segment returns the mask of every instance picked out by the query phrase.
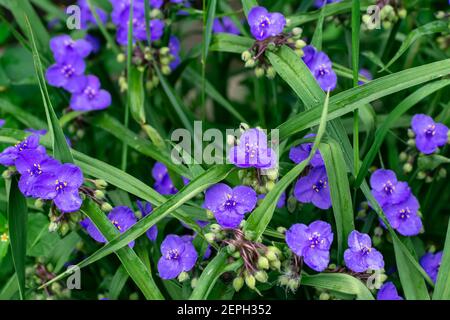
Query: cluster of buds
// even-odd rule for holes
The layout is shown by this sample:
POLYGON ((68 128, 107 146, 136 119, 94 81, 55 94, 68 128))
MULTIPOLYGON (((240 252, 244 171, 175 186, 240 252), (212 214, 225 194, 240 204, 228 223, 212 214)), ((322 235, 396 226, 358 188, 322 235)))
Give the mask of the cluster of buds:
POLYGON ((245 62, 245 67, 250 68, 254 68, 254 70, 256 77, 260 78, 265 75, 267 78, 272 79, 276 76, 276 72, 264 55, 266 50, 272 51, 276 51, 283 45, 287 45, 296 52, 299 57, 304 57, 303 49, 306 45, 306 42, 301 39, 302 32, 301 28, 296 27, 289 33, 283 33, 279 35, 271 37, 261 41, 255 41, 254 45, 249 50, 245 50, 241 55, 241 59, 245 62))
POLYGON ((257 193, 262 194, 266 194, 272 190, 275 186, 276 182, 278 178, 278 168, 274 168, 272 169, 264 170, 263 174, 260 169, 256 169, 240 170, 238 173, 239 178, 243 185, 249 186, 253 188, 257 193))
POLYGON ((286 288, 286 290, 290 290, 293 294, 300 287, 301 281, 301 273, 303 264, 303 260, 299 257, 291 252, 288 252, 289 258, 284 261, 281 274, 278 278, 278 284, 286 288))
POLYGON ((450 46, 450 31, 449 33, 450 27, 450 12, 438 11, 436 14, 436 18, 440 20, 443 20, 449 24, 448 27, 448 31, 442 32, 442 33, 436 40, 440 49, 446 51, 450 46))
POLYGON ((407 14, 407 10, 401 6, 398 0, 378 0, 376 4, 379 10, 375 10, 367 14, 363 15, 362 19, 363 23, 363 27, 369 30, 377 29, 381 25, 385 29, 391 29, 393 25, 401 19, 405 18, 407 14))
MULTIPOLYGON (((39 257, 36 262, 34 266, 25 268, 26 280, 26 286, 30 288, 37 287, 42 285, 47 282, 51 280, 56 276, 53 272, 53 266, 51 263, 47 263, 45 258, 39 257)), ((30 293, 34 296, 28 298, 35 300, 51 300, 70 299, 71 293, 69 289, 64 287, 58 282, 54 282, 43 290, 38 292, 34 291, 30 293)))

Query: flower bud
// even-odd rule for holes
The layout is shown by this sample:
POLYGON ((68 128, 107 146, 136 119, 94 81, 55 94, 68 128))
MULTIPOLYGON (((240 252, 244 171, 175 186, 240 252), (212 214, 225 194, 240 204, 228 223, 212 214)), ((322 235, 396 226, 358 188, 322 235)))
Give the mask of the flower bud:
POLYGON ((423 171, 419 171, 417 174, 417 179, 422 180, 426 178, 427 174, 423 171))
POLYGON ((243 53, 242 51, 241 58, 244 62, 246 62, 252 58, 252 55, 250 51, 248 50, 245 50, 243 53))
POLYGON ((94 193, 95 198, 99 199, 101 200, 105 198, 105 195, 103 191, 101 190, 95 190, 94 193))
POLYGON ((288 276, 284 275, 280 275, 282 276, 279 276, 278 281, 279 284, 283 286, 287 286, 289 281, 289 280, 288 276))
POLYGON ((104 202, 101 206, 101 210, 104 212, 108 213, 109 212, 113 209, 111 205, 112 204, 110 204, 106 202, 104 202))
POLYGON ((212 211, 210 210, 206 210, 206 215, 208 219, 214 219, 214 215, 212 211))
POLYGON ((438 177, 442 179, 446 178, 447 176, 447 170, 444 168, 440 168, 438 172, 438 177))
POLYGON ((408 129, 407 134, 409 138, 415 138, 415 134, 413 130, 412 129, 408 129))
POLYGON ((373 247, 374 245, 375 247, 380 245, 382 241, 381 237, 374 235, 372 238, 373 247))
POLYGON ((267 181, 265 185, 265 190, 266 188, 267 192, 270 192, 275 186, 275 182, 273 181, 267 181))
POLYGON ((235 252, 236 252, 236 246, 230 243, 231 244, 228 244, 226 248, 228 253, 231 255, 232 254, 235 252))
POLYGON ((206 241, 209 243, 213 243, 215 241, 216 237, 217 236, 213 233, 206 233, 205 236, 206 241))
POLYGON ((169 75, 171 72, 171 68, 169 66, 165 65, 166 66, 162 66, 161 71, 164 75, 169 75))
POLYGON ((158 17, 162 15, 162 12, 158 9, 155 8, 151 10, 150 13, 150 18, 154 18, 153 19, 158 17))
POLYGON ((307 45, 305 41, 300 39, 296 41, 295 44, 295 48, 300 49, 302 49, 307 45))
POLYGON ((244 282, 244 279, 243 278, 239 276, 240 277, 236 277, 233 281, 233 287, 236 292, 239 292, 243 286, 244 282))
POLYGON ((46 202, 42 199, 36 199, 34 203, 34 206, 38 209, 42 209, 45 203, 46 202))
POLYGON ((221 231, 222 229, 220 225, 215 223, 213 224, 211 224, 210 229, 211 232, 213 233, 217 233, 221 231))
POLYGON ((248 68, 253 68, 256 64, 255 60, 252 58, 248 60, 247 60, 245 64, 245 67, 248 68))
POLYGON ((250 241, 253 241, 254 240, 256 236, 255 232, 247 230, 246 230, 244 234, 245 238, 246 239, 250 241))
POLYGON ((271 66, 267 68, 266 73, 267 78, 272 79, 274 79, 277 73, 276 73, 275 69, 271 66))
POLYGON ((117 62, 121 63, 125 62, 126 58, 125 54, 121 53, 119 53, 116 58, 117 60, 117 62))
POLYGON ((304 52, 303 49, 296 49, 294 50, 297 56, 300 57, 300 58, 304 56, 304 52))
POLYGON ((255 289, 255 287, 256 281, 254 276, 249 274, 248 273, 245 277, 245 282, 248 287, 253 290, 255 289))
POLYGON ((164 56, 170 53, 170 49, 167 47, 162 47, 159 52, 160 54, 160 55, 164 56))
POLYGON ((267 282, 268 278, 268 276, 266 272, 261 270, 258 270, 255 274, 255 279, 260 282, 263 283, 267 282))
POLYGON ((392 23, 389 21, 383 21, 382 24, 383 28, 386 29, 391 29, 392 27, 392 23))
POLYGON ((302 34, 303 30, 303 29, 299 27, 296 27, 292 29, 292 33, 294 36, 298 36, 302 34))
POLYGON ((277 232, 278 232, 282 234, 283 234, 288 230, 284 227, 280 227, 282 226, 278 227, 277 226, 277 230, 276 228, 277 232))
POLYGON ((269 261, 274 261, 279 260, 280 255, 281 257, 281 252, 277 247, 273 246, 269 246, 268 248, 267 246, 267 252, 266 250, 265 255, 269 261))
POLYGON ((258 267, 258 268, 263 269, 267 269, 265 270, 269 269, 269 260, 264 256, 259 256, 258 259, 257 263, 258 267))
POLYGON ((324 292, 322 292, 319 297, 319 300, 330 300, 330 295, 328 293, 324 292))
POLYGON ((292 21, 291 19, 287 18, 286 21, 286 27, 289 27, 291 25, 292 21))
POLYGON ((410 173, 413 169, 413 166, 409 163, 405 163, 403 167, 403 171, 406 173, 410 173))
POLYGON ((275 44, 276 43, 270 42, 267 46, 267 50, 271 51, 275 51, 277 48, 275 44))
POLYGON ((194 277, 196 278, 192 278, 191 283, 191 288, 193 289, 197 286, 198 282, 198 278, 194 277))
POLYGON ((108 185, 108 184, 105 180, 101 179, 97 179, 93 181, 94 184, 97 189, 105 189, 108 185))
POLYGON ((179 282, 183 282, 189 279, 189 274, 186 272, 181 272, 178 276, 178 280, 179 282))
POLYGON ((69 224, 67 222, 63 221, 62 223, 61 221, 58 231, 61 236, 65 236, 70 230, 69 224))
POLYGON ((431 183, 433 181, 433 177, 432 176, 428 176, 425 178, 425 182, 427 183, 431 183))
POLYGON ((408 158, 408 156, 406 152, 401 152, 399 155, 399 159, 401 162, 405 162, 408 158))
POLYGON ((297 204, 298 203, 295 197, 291 195, 291 196, 288 197, 287 204, 287 209, 289 213, 293 213, 296 210, 297 204))
POLYGON ((270 268, 274 270, 278 270, 279 271, 281 267, 281 263, 280 260, 273 260, 275 261, 270 261, 270 268))
POLYGON ((291 278, 291 280, 290 278, 287 285, 289 289, 293 292, 294 292, 298 289, 299 285, 299 283, 298 279, 291 278))
POLYGON ((239 251, 235 251, 232 255, 233 258, 237 259, 241 257, 241 255, 239 251))
POLYGON ((255 68, 255 76, 258 78, 260 78, 264 76, 265 74, 265 70, 263 68, 259 67, 255 68))
POLYGON ((15 172, 15 170, 10 168, 11 169, 8 169, 4 171, 3 170, 2 177, 5 179, 10 179, 15 172))

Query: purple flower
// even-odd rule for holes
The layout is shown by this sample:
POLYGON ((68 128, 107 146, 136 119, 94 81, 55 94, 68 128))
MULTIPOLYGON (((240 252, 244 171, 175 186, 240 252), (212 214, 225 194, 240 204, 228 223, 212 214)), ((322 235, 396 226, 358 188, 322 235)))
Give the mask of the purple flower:
MULTIPOLYGON (((286 194, 287 193, 283 192, 280 197, 277 203, 277 208, 283 208, 285 206, 286 198, 286 194)), ((258 195, 258 200, 264 199, 266 195, 265 194, 262 194, 258 195)))
POLYGON ((435 152, 438 147, 442 147, 447 143, 448 139, 448 128, 444 125, 440 123, 435 123, 433 119, 429 116, 422 114, 416 114, 412 119, 412 129, 416 136, 415 140, 417 149, 421 152, 425 154, 430 154, 435 152))
POLYGON ((348 244, 349 248, 344 252, 344 259, 346 264, 349 269, 355 272, 364 272, 368 270, 368 269, 377 270, 384 268, 384 261, 383 257, 380 252, 373 248, 372 249, 372 245, 371 238, 367 235, 354 230, 349 235, 348 240, 348 244))
POLYGON ((377 296, 377 300, 402 300, 404 299, 400 296, 399 296, 396 288, 392 282, 386 282, 379 290, 377 296))
POLYGON ((252 34, 257 40, 261 41, 273 36, 276 36, 283 32, 283 30, 286 24, 286 19, 282 14, 277 12, 273 13, 270 13, 263 7, 258 6, 251 9, 248 15, 248 21, 252 34))
POLYGON ((161 8, 164 3, 164 0, 150 0, 150 5, 152 8, 156 8, 157 9, 161 8))
POLYGON ((304 57, 302 58, 314 76, 320 87, 325 91, 329 90, 331 91, 335 89, 337 82, 337 77, 335 73, 332 68, 332 63, 328 56, 324 52, 318 51, 312 46, 307 46, 303 49, 304 51, 304 57))
POLYGON ((80 91, 73 94, 70 102, 70 106, 73 110, 78 111, 84 111, 99 110, 107 108, 111 103, 111 96, 108 91, 104 90, 100 88, 100 81, 95 75, 89 75, 85 77, 84 85, 85 84, 84 88, 80 91))
POLYGON ((173 70, 177 68, 181 62, 180 55, 179 57, 180 47, 180 43, 177 37, 176 37, 172 35, 169 40, 169 44, 168 45, 170 52, 174 59, 170 62, 169 66, 171 70, 173 70))
POLYGON ((77 211, 81 208, 82 200, 79 194, 79 188, 83 183, 83 175, 81 170, 76 166, 72 164, 63 164, 53 171, 42 173, 34 184, 33 192, 36 197, 47 200, 53 200, 56 206, 63 212, 72 212, 77 211))
POLYGON ((72 57, 68 56, 60 59, 57 63, 53 65, 48 68, 46 74, 46 78, 49 84, 56 87, 61 87, 72 93, 78 92, 82 90, 85 84, 86 79, 83 75, 86 67, 85 63, 83 59, 79 57, 72 57))
POLYGON ((95 53, 99 52, 101 48, 101 44, 99 39, 96 37, 92 35, 86 33, 85 40, 88 41, 92 48, 92 52, 95 53))
MULTIPOLYGON (((125 206, 117 206, 108 214, 108 218, 118 230, 122 233, 129 229, 133 225, 137 222, 136 218, 132 210, 125 206)), ((86 218, 80 222, 81 225, 95 241, 102 243, 106 243, 106 239, 104 237, 94 224, 89 218, 86 218)), ((136 242, 134 240, 128 244, 132 248, 136 242)))
POLYGON ((320 167, 313 167, 307 175, 299 179, 296 184, 294 188, 294 195, 299 202, 306 203, 312 203, 317 207, 325 210, 330 208, 332 204, 331 199, 326 170, 324 166, 320 167))
POLYGON ((0 119, 0 128, 4 126, 6 122, 4 119, 0 119))
POLYGON ((176 278, 181 272, 188 272, 193 268, 197 260, 198 255, 194 247, 190 241, 187 241, 181 237, 171 234, 166 237, 160 247, 162 255, 158 262, 158 270, 161 278, 167 280, 176 278))
MULTIPOLYGON (((294 162, 298 164, 299 163, 307 159, 309 155, 311 152, 313 145, 313 143, 304 143, 302 144, 291 148, 289 154, 289 158, 294 162)), ((317 150, 310 162, 310 164, 314 167, 323 166, 324 164, 322 157, 319 150, 317 150)), ((309 134, 304 137, 304 138, 308 138, 315 137, 315 134, 309 134)))
MULTIPOLYGON (((363 76, 370 81, 371 79, 372 81, 373 77, 369 70, 365 69, 360 69, 359 73, 362 77, 363 76)), ((358 85, 362 85, 367 82, 369 81, 359 81, 358 80, 358 85)))
POLYGON ((45 129, 38 129, 28 128, 23 130, 26 132, 27 132, 39 135, 43 135, 47 134, 47 130, 45 129))
MULTIPOLYGON (((86 29, 90 23, 94 25, 98 25, 93 14, 86 0, 78 0, 78 6, 79 6, 81 10, 80 14, 81 18, 81 25, 82 29, 86 29)), ((96 7, 93 7, 95 10, 97 14, 100 21, 104 24, 107 22, 108 17, 106 12, 100 8, 96 7)))
POLYGON ((22 141, 13 146, 6 148, 0 155, 0 164, 6 166, 14 166, 16 161, 16 160, 23 151, 31 149, 35 149, 45 154, 45 148, 39 145, 39 135, 33 134, 26 138, 22 141))
POLYGON ((291 250, 298 256, 303 258, 305 263, 313 270, 320 272, 326 269, 329 263, 329 252, 333 239, 333 235, 331 225, 323 221, 318 220, 313 222, 308 226, 303 224, 293 224, 286 233, 286 242, 291 250))
POLYGON ((218 18, 214 19, 213 28, 213 32, 216 33, 228 33, 238 35, 241 33, 233 21, 230 17, 226 16, 222 18, 218 18))
POLYGON ((410 188, 406 182, 399 182, 394 172, 390 170, 378 169, 372 175, 370 179, 370 184, 372 189, 372 193, 379 205, 383 207, 388 204, 397 204, 406 200, 410 196, 411 192, 410 188))
MULTIPOLYGON (((143 202, 139 200, 136 201, 136 202, 139 209, 142 215, 142 217, 144 217, 151 214, 153 209, 151 204, 148 202, 143 202)), ((155 242, 158 234, 158 230, 156 224, 146 231, 147 238, 155 242)))
POLYGON ((205 199, 203 207, 213 212, 214 216, 220 225, 225 228, 237 228, 243 219, 245 214, 252 211, 255 207, 257 202, 257 197, 256 193, 252 188, 245 186, 238 186, 233 189, 227 185, 222 183, 218 183, 207 190, 205 194, 205 199))
POLYGON ((339 2, 342 0, 315 0, 314 5, 316 8, 320 8, 327 4, 339 2))
POLYGON ((254 128, 246 130, 241 136, 239 140, 239 144, 230 149, 229 158, 230 162, 241 168, 246 168, 253 167, 261 169, 269 169, 275 167, 277 164, 277 156, 274 150, 267 145, 267 135, 262 130, 254 128))
POLYGON ((391 226, 395 229, 401 234, 405 236, 413 236, 419 234, 422 228, 422 223, 421 219, 417 214, 419 207, 419 203, 414 195, 411 194, 408 199, 398 204, 387 205, 384 209, 387 218, 391 226))
MULTIPOLYGON (((166 166, 160 162, 156 162, 152 170, 152 176, 155 181, 154 185, 154 189, 159 193, 163 195, 172 195, 177 193, 179 191, 175 187, 171 179, 166 166)), ((182 177, 184 185, 187 185, 189 182, 188 178, 182 177)))
POLYGON ((422 257, 419 262, 422 267, 434 282, 436 282, 437 278, 437 277, 441 263, 443 252, 441 251, 434 254, 432 253, 427 253, 423 256, 422 257))
POLYGON ((92 47, 90 43, 84 39, 74 40, 68 35, 62 35, 54 37, 50 40, 50 47, 53 53, 55 60, 59 62, 67 61, 67 59, 85 58, 91 53, 92 47))
POLYGON ((50 172, 50 173, 56 170, 61 166, 60 162, 50 157, 46 154, 35 149, 27 149, 20 153, 20 154, 16 160, 15 163, 17 170, 21 175, 19 182, 19 188, 22 193, 26 196, 37 197, 33 189, 35 184, 43 173, 50 172))

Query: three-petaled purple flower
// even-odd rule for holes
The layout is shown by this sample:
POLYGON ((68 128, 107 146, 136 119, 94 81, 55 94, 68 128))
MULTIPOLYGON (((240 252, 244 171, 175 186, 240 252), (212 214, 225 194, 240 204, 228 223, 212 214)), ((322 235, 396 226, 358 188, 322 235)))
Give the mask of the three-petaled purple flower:
MULTIPOLYGON (((294 162, 298 164, 307 159, 309 155, 311 152, 313 145, 313 143, 304 143, 292 148, 291 147, 289 154, 289 158, 294 162)), ((310 162, 310 163, 313 167, 317 167, 325 165, 324 164, 323 159, 321 155, 319 150, 317 150, 310 162)), ((309 134, 304 137, 305 138, 311 138, 317 136, 314 134, 309 134)))
POLYGON ((6 166, 14 166, 16 161, 20 154, 26 150, 32 149, 36 149, 40 152, 45 153, 45 148, 39 145, 39 135, 33 134, 26 138, 22 141, 13 146, 6 148, 0 155, 0 164, 6 166))
MULTIPOLYGON (((117 229, 122 233, 129 229, 133 225, 137 222, 136 218, 132 210, 125 206, 119 206, 114 208, 108 215, 108 218, 117 229)), ((103 243, 107 242, 104 237, 94 224, 89 218, 86 218, 80 222, 81 226, 85 229, 92 238, 98 242, 103 243)), ((129 242, 129 247, 134 247, 135 241, 129 242)))
MULTIPOLYGON (((153 209, 151 204, 148 202, 144 202, 139 200, 138 199, 136 203, 142 215, 142 217, 144 217, 151 214, 153 209)), ((156 224, 146 231, 147 238, 152 241, 156 241, 157 236, 158 234, 158 230, 156 224)))
POLYGON ((336 74, 332 68, 332 63, 330 59, 324 52, 317 51, 313 46, 309 45, 303 48, 304 53, 303 60, 315 78, 321 88, 325 91, 329 90, 331 91, 335 89, 337 82, 337 78, 336 74))
MULTIPOLYGON (((169 195, 176 194, 178 191, 174 185, 171 179, 168 171, 166 166, 162 163, 156 162, 152 169, 152 176, 155 181, 154 185, 154 189, 159 193, 163 195, 169 195)), ((182 177, 183 182, 186 186, 189 182, 188 178, 182 177)))
POLYGON ((84 60, 77 56, 67 56, 60 59, 53 65, 48 68, 46 72, 46 78, 49 84, 56 87, 61 87, 72 93, 78 92, 82 90, 84 86, 85 80, 83 74, 85 70, 86 66, 84 60))
POLYGON ((186 239, 172 234, 166 237, 162 243, 160 249, 162 255, 158 262, 158 270, 161 278, 167 280, 176 278, 181 272, 188 272, 193 268, 197 260, 198 255, 190 239, 186 239))
MULTIPOLYGON (((97 25, 97 22, 86 0, 78 0, 78 5, 80 8, 80 17, 81 27, 82 29, 86 29, 89 25, 90 24, 97 25)), ((93 7, 100 21, 104 24, 107 22, 107 17, 108 19, 107 13, 102 9, 97 7, 93 7)))
POLYGON ((76 166, 72 164, 63 164, 51 172, 42 173, 34 184, 33 191, 36 197, 47 200, 53 200, 56 206, 63 212, 73 212, 80 209, 82 202, 79 193, 79 188, 83 183, 83 175, 81 170, 76 166))
POLYGON ((213 28, 213 32, 216 33, 226 33, 238 35, 240 34, 240 32, 238 28, 230 17, 224 16, 226 17, 220 18, 216 18, 214 19, 213 28))
POLYGON ((370 236, 366 235, 355 230, 349 234, 348 240, 348 244, 349 248, 344 252, 344 258, 346 266, 351 270, 358 273, 367 271, 369 269, 374 270, 378 270, 384 268, 384 260, 382 254, 374 248, 372 248, 372 242, 370 236))
POLYGON ((34 187, 37 182, 40 178, 42 174, 49 172, 50 173, 56 170, 61 166, 60 162, 48 156, 47 154, 36 149, 27 149, 20 153, 18 157, 15 162, 16 169, 21 175, 18 186, 20 190, 25 196, 30 197, 38 197, 38 194, 34 191, 34 187))
POLYGON ((381 207, 383 207, 388 204, 397 204, 402 202, 406 200, 410 195, 411 191, 407 183, 398 181, 395 173, 391 170, 381 169, 377 169, 372 175, 370 179, 370 184, 372 189, 372 193, 375 198, 381 207))
POLYGON ((107 108, 111 103, 111 96, 109 92, 105 90, 101 89, 101 85, 99 79, 93 75, 89 75, 83 78, 84 86, 79 92, 74 93, 71 98, 70 105, 71 108, 76 111, 82 111, 99 110, 107 108))
POLYGON ((317 207, 325 210, 330 208, 332 204, 331 199, 330 191, 328 183, 328 179, 325 166, 319 167, 313 167, 310 171, 306 176, 300 178, 295 185, 294 190, 294 195, 296 199, 300 202, 305 203, 311 203, 317 207))
POLYGON ((318 220, 313 222, 308 226, 304 224, 294 224, 286 231, 286 242, 291 250, 298 256, 303 258, 304 262, 313 270, 320 272, 326 269, 329 263, 330 257, 330 248, 333 241, 333 233, 331 227, 331 225, 326 222, 318 220))
POLYGON ((438 148, 443 146, 447 144, 448 138, 448 127, 443 124, 439 123, 435 123, 433 119, 429 116, 424 114, 416 114, 412 119, 412 129, 416 136, 415 140, 417 149, 421 152, 425 154, 431 154, 435 152, 438 148))
POLYGON ((411 194, 406 200, 398 204, 387 205, 384 209, 387 218, 391 226, 395 229, 401 234, 405 236, 413 236, 419 234, 422 228, 422 223, 421 219, 418 214, 419 207, 419 203, 415 196, 411 194))
POLYGON ((377 294, 377 300, 403 300, 403 299, 398 293, 396 288, 392 282, 386 282, 379 290, 377 294))
POLYGON ((255 167, 261 169, 268 169, 276 167, 278 160, 277 155, 273 149, 268 146, 267 136, 261 129, 254 128, 246 130, 241 136, 238 145, 231 148, 229 152, 229 161, 238 167, 243 168, 255 167))
POLYGON ((170 63, 169 66, 171 70, 175 70, 179 65, 181 63, 181 59, 179 55, 180 51, 180 42, 177 37, 176 37, 172 35, 169 40, 169 44, 168 45, 170 52, 170 53, 173 57, 173 59, 170 63))
POLYGON ((273 36, 276 36, 283 32, 283 30, 286 24, 286 19, 282 14, 277 12, 273 13, 269 13, 268 10, 263 7, 258 6, 251 9, 248 15, 248 21, 252 35, 258 40, 261 41, 273 36))
POLYGON ((255 207, 257 202, 257 197, 256 193, 252 188, 245 186, 238 186, 233 189, 227 185, 222 183, 218 183, 207 190, 205 194, 205 199, 203 207, 213 212, 216 219, 221 226, 225 228, 237 228, 244 218, 245 214, 252 211, 255 207))
POLYGON ((56 61, 60 62, 76 58, 84 58, 88 56, 92 51, 92 47, 90 43, 85 39, 73 40, 70 36, 66 35, 62 35, 54 37, 50 40, 50 47, 56 61))
POLYGON ((434 282, 436 282, 438 274, 442 259, 443 252, 441 251, 434 254, 432 253, 427 253, 423 256, 422 257, 419 262, 422 267, 434 282))

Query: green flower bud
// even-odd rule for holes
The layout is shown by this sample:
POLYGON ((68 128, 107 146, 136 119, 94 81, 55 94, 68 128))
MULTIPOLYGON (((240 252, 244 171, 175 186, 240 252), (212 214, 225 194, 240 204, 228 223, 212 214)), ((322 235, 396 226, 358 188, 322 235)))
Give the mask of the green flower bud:
POLYGON ((279 260, 279 259, 281 256, 281 252, 277 247, 273 246, 268 246, 267 248, 267 252, 266 250, 265 255, 269 261, 274 261, 279 260))
POLYGON ((406 152, 401 152, 399 155, 399 159, 401 162, 405 162, 408 158, 408 156, 406 152))
POLYGON ((300 57, 300 58, 304 56, 304 52, 303 49, 296 49, 294 50, 297 56, 300 57))
POLYGON ((432 176, 428 176, 425 178, 425 182, 427 183, 431 183, 433 181, 433 177, 432 176))
POLYGON ((267 269, 265 270, 269 269, 269 260, 264 256, 259 256, 258 259, 257 263, 258 267, 258 268, 263 269, 267 269))
POLYGON ((55 222, 50 222, 49 226, 48 228, 49 232, 55 232, 58 228, 58 224, 55 222))
POLYGON ((125 54, 121 53, 119 53, 116 58, 117 60, 117 62, 121 63, 125 62, 126 58, 125 54))
POLYGON ((277 73, 276 73, 275 69, 271 66, 267 68, 266 73, 267 78, 272 79, 274 79, 277 73))
POLYGON ((98 179, 93 181, 94 184, 97 189, 105 189, 108 185, 108 183, 104 180, 102 179, 98 179))
POLYGON ((258 78, 260 78, 264 76, 265 74, 265 70, 263 68, 259 67, 255 68, 255 76, 258 78))
POLYGON ((96 198, 101 200, 105 198, 105 195, 103 191, 101 190, 95 190, 94 193, 94 195, 96 198))
POLYGON ((291 19, 287 18, 286 21, 286 27, 289 27, 290 26, 292 22, 291 19))
POLYGON ((252 58, 248 60, 247 60, 245 64, 245 67, 248 68, 253 68, 256 64, 255 60, 252 58))
POLYGON ((319 297, 319 300, 330 300, 330 295, 328 293, 324 292, 322 292, 319 297))
POLYGON ((374 233, 376 236, 380 236, 383 235, 384 231, 383 232, 383 228, 382 228, 378 226, 379 227, 375 227, 374 232, 374 233))
POLYGON ((109 203, 105 202, 101 205, 101 210, 104 212, 108 213, 109 212, 113 209, 111 205, 109 203))
POLYGON ((295 36, 300 36, 302 34, 303 30, 303 29, 299 27, 296 27, 292 29, 292 34, 295 36))
POLYGON ((160 61, 161 65, 165 65, 165 66, 169 65, 172 59, 168 57, 163 57, 165 58, 161 58, 160 61))
POLYGON ((248 287, 253 290, 255 289, 256 281, 255 277, 252 275, 247 274, 245 277, 245 282, 248 287))
POLYGON ((447 170, 444 168, 440 168, 438 172, 438 177, 442 179, 446 178, 447 176, 447 170))
POLYGON ((162 47, 159 52, 160 52, 160 55, 164 56, 170 53, 170 49, 167 47, 162 47))
POLYGON ((263 283, 267 282, 268 280, 268 276, 266 272, 261 270, 258 270, 255 274, 255 279, 260 282, 263 283))
POLYGON ((228 244, 226 248, 228 253, 231 255, 232 254, 236 251, 236 246, 230 243, 231 244, 228 244))
POLYGON ((267 49, 270 51, 274 51, 278 49, 277 48, 275 44, 276 43, 271 42, 267 45, 267 49))
POLYGON ((275 261, 270 261, 270 268, 274 270, 278 270, 279 271, 281 267, 281 263, 280 260, 273 260, 275 261))
POLYGON ((61 221, 58 231, 59 232, 61 236, 65 236, 70 230, 69 224, 67 222, 63 221, 62 223, 61 221))
POLYGON ((38 209, 42 209, 45 203, 45 201, 41 199, 36 199, 34 203, 34 206, 38 209))
POLYGON ((198 278, 193 278, 191 281, 191 288, 193 289, 197 286, 198 282, 198 278))
POLYGON ((244 234, 245 238, 246 239, 250 241, 253 241, 254 240, 256 236, 255 232, 247 230, 246 230, 244 234))
POLYGON ((382 241, 381 237, 375 235, 375 236, 372 237, 372 242, 374 247, 375 245, 375 247, 380 245, 382 241))
POLYGON ((161 67, 161 72, 165 75, 169 75, 171 72, 171 70, 169 66, 165 65, 161 67))
POLYGON ((236 292, 239 292, 243 286, 244 284, 244 279, 241 277, 236 277, 233 281, 233 287, 236 292))
POLYGON ((413 166, 409 163, 405 163, 403 167, 403 171, 406 173, 410 173, 413 169, 413 166))
POLYGON ((402 19, 404 19, 405 18, 407 14, 407 10, 404 8, 402 8, 398 10, 398 16, 402 19))
POLYGON ((421 171, 420 170, 417 174, 417 179, 422 180, 426 178, 427 174, 425 172, 421 171))
POLYGON ((162 14, 162 12, 158 9, 152 9, 150 12, 150 18, 154 18, 153 19, 161 16, 162 14))
POLYGON ((215 223, 213 224, 211 224, 210 229, 211 232, 214 233, 219 233, 222 229, 220 225, 215 223))
POLYGON ((335 270, 337 266, 335 265, 337 264, 331 263, 330 263, 327 268, 330 270, 335 270))
POLYGON ((408 129, 407 133, 408 137, 412 139, 413 138, 415 138, 415 134, 413 130, 412 129, 408 129))
POLYGON ((11 179, 12 175, 16 172, 15 171, 14 169, 8 169, 4 171, 3 170, 2 177, 5 179, 11 179))
POLYGON ((252 58, 252 55, 250 51, 248 50, 245 50, 243 53, 242 51, 241 58, 244 62, 246 62, 252 58))
POLYGON ((129 300, 138 300, 139 298, 139 294, 136 292, 134 292, 129 295, 129 300))
POLYGON ((179 282, 183 282, 189 279, 189 274, 186 272, 181 272, 178 276, 178 280, 179 282))
POLYGON ((212 219, 214 219, 214 215, 212 211, 208 210, 206 210, 206 212, 207 218, 211 220, 212 219))
POLYGON ((216 237, 217 236, 213 233, 206 233, 205 236, 206 241, 209 243, 213 243, 215 241, 216 237))
POLYGON ((392 27, 392 23, 389 21, 383 21, 382 24, 383 28, 386 29, 391 29, 392 27))
POLYGON ((270 192, 275 186, 275 182, 273 181, 267 181, 265 185, 265 190, 266 188, 267 192, 270 192))
POLYGON ((282 226, 278 227, 277 226, 277 230, 276 228, 277 232, 278 232, 282 234, 283 234, 288 230, 284 227, 280 227, 282 226))
POLYGON ((300 39, 296 41, 295 44, 295 48, 300 49, 302 49, 307 45, 305 41, 300 39))
POLYGON ((241 255, 239 251, 235 251, 232 255, 233 258, 237 259, 241 257, 241 255))
POLYGON ((294 279, 293 278, 289 279, 289 280, 287 285, 289 289, 293 292, 294 292, 298 289, 299 285, 299 283, 298 279, 294 279))

